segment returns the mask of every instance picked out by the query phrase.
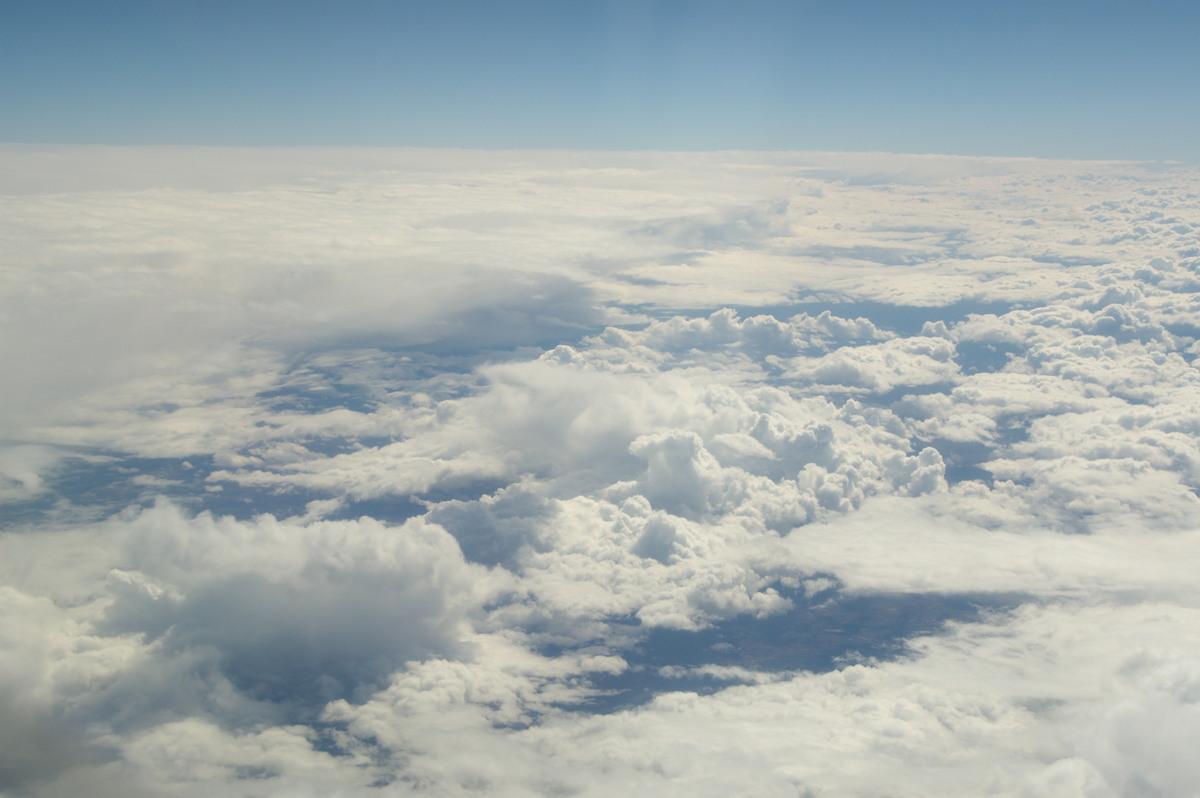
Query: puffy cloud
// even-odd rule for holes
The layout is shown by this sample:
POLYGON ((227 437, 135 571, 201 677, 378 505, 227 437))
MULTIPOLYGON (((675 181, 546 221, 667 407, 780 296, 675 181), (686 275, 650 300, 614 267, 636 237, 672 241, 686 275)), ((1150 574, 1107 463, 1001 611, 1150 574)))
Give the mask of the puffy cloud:
POLYGON ((859 347, 849 351, 842 349, 817 359, 794 361, 789 372, 820 386, 819 390, 858 389, 878 393, 886 392, 900 386, 919 386, 950 381, 959 370, 953 358, 955 349, 952 343, 941 338, 907 338, 867 347, 859 347))
POLYGON ((322 521, 300 526, 265 516, 247 524, 203 515, 191 520, 165 504, 137 516, 122 532, 125 555, 121 568, 110 573, 109 582, 115 595, 100 627, 110 633, 138 632, 159 643, 164 652, 216 649, 223 673, 247 695, 279 701, 319 701, 368 689, 405 661, 455 649, 466 614, 499 587, 483 570, 464 564, 455 541, 441 529, 416 519, 396 529, 366 518, 353 521, 322 521))
POLYGON ((901 784, 915 794, 1186 794, 1199 780, 1185 742, 1197 730, 1194 556, 1198 519, 1195 175, 1137 165, 833 154, 457 153, 394 151, 111 151, 107 168, 90 152, 2 149, 8 287, 0 314, 9 403, 0 462, 0 744, 0 791, 26 795, 612 795, 881 795, 901 784))
POLYGON ((52 730, 63 723, 72 733, 98 723, 120 737, 138 736, 132 747, 139 751, 172 728, 191 734, 214 723, 241 728, 308 718, 334 697, 369 695, 408 660, 461 651, 470 615, 508 586, 507 580, 463 561, 455 541, 439 527, 418 520, 393 528, 369 519, 294 524, 263 516, 251 522, 187 516, 167 503, 149 510, 121 516, 88 529, 85 539, 68 532, 7 539, 5 549, 16 563, 47 546, 68 548, 42 577, 10 570, 9 576, 22 590, 8 589, 13 609, 0 628, 23 643, 15 648, 4 695, 17 711, 10 715, 14 740, 48 734, 80 749, 57 755, 52 745, 18 755, 13 783, 95 760, 84 741, 52 730), (89 579, 73 562, 78 555, 99 558, 89 579))

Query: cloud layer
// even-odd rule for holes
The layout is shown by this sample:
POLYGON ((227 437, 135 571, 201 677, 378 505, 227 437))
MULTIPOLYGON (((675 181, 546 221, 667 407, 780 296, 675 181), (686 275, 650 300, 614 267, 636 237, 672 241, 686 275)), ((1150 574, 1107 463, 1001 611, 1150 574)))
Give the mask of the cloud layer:
POLYGON ((0 795, 574 795, 1177 795, 1200 788, 1189 742, 1200 728, 1200 644, 1193 559, 1200 542, 1200 378, 1196 372, 1200 236, 1196 172, 1128 164, 813 154, 462 153, 417 151, 7 150, 0 350, 7 375, 0 459, 0 795))

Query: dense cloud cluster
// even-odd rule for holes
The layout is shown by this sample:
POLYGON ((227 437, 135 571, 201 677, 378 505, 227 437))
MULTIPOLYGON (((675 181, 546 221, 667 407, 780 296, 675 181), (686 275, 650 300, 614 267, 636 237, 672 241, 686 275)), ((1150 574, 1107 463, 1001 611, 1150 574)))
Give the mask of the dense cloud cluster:
POLYGON ((1200 546, 1200 179, 1194 171, 1123 164, 824 154, 538 154, 395 151, 7 150, 0 350, 7 375, 0 467, 0 796, 780 795, 1184 795, 1200 789, 1192 745, 1200 731, 1200 600, 1192 566, 1200 546))

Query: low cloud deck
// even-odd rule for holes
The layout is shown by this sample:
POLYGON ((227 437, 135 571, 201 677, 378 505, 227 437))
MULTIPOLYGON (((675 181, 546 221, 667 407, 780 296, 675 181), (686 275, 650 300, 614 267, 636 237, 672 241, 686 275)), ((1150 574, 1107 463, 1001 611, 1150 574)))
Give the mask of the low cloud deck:
POLYGON ((0 147, 4 295, 0 302, 0 359, 6 372, 0 451, 0 793, 16 795, 713 795, 945 795, 1192 794, 1200 785, 1194 750, 1200 633, 1194 563, 1200 542, 1200 343, 1200 173, 1152 164, 807 153, 586 153, 0 147))

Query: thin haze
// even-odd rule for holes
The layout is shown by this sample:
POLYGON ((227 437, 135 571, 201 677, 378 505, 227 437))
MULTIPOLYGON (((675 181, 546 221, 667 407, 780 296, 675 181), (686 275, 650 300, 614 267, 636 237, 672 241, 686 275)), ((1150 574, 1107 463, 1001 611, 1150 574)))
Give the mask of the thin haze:
POLYGON ((123 1, 109 2, 6 3, 0 13, 0 141, 25 143, 423 146, 468 148, 846 150, 1103 159, 1198 160, 1196 82, 1200 58, 1194 45, 1200 7, 1191 2, 831 2, 513 2, 266 2, 123 1))

